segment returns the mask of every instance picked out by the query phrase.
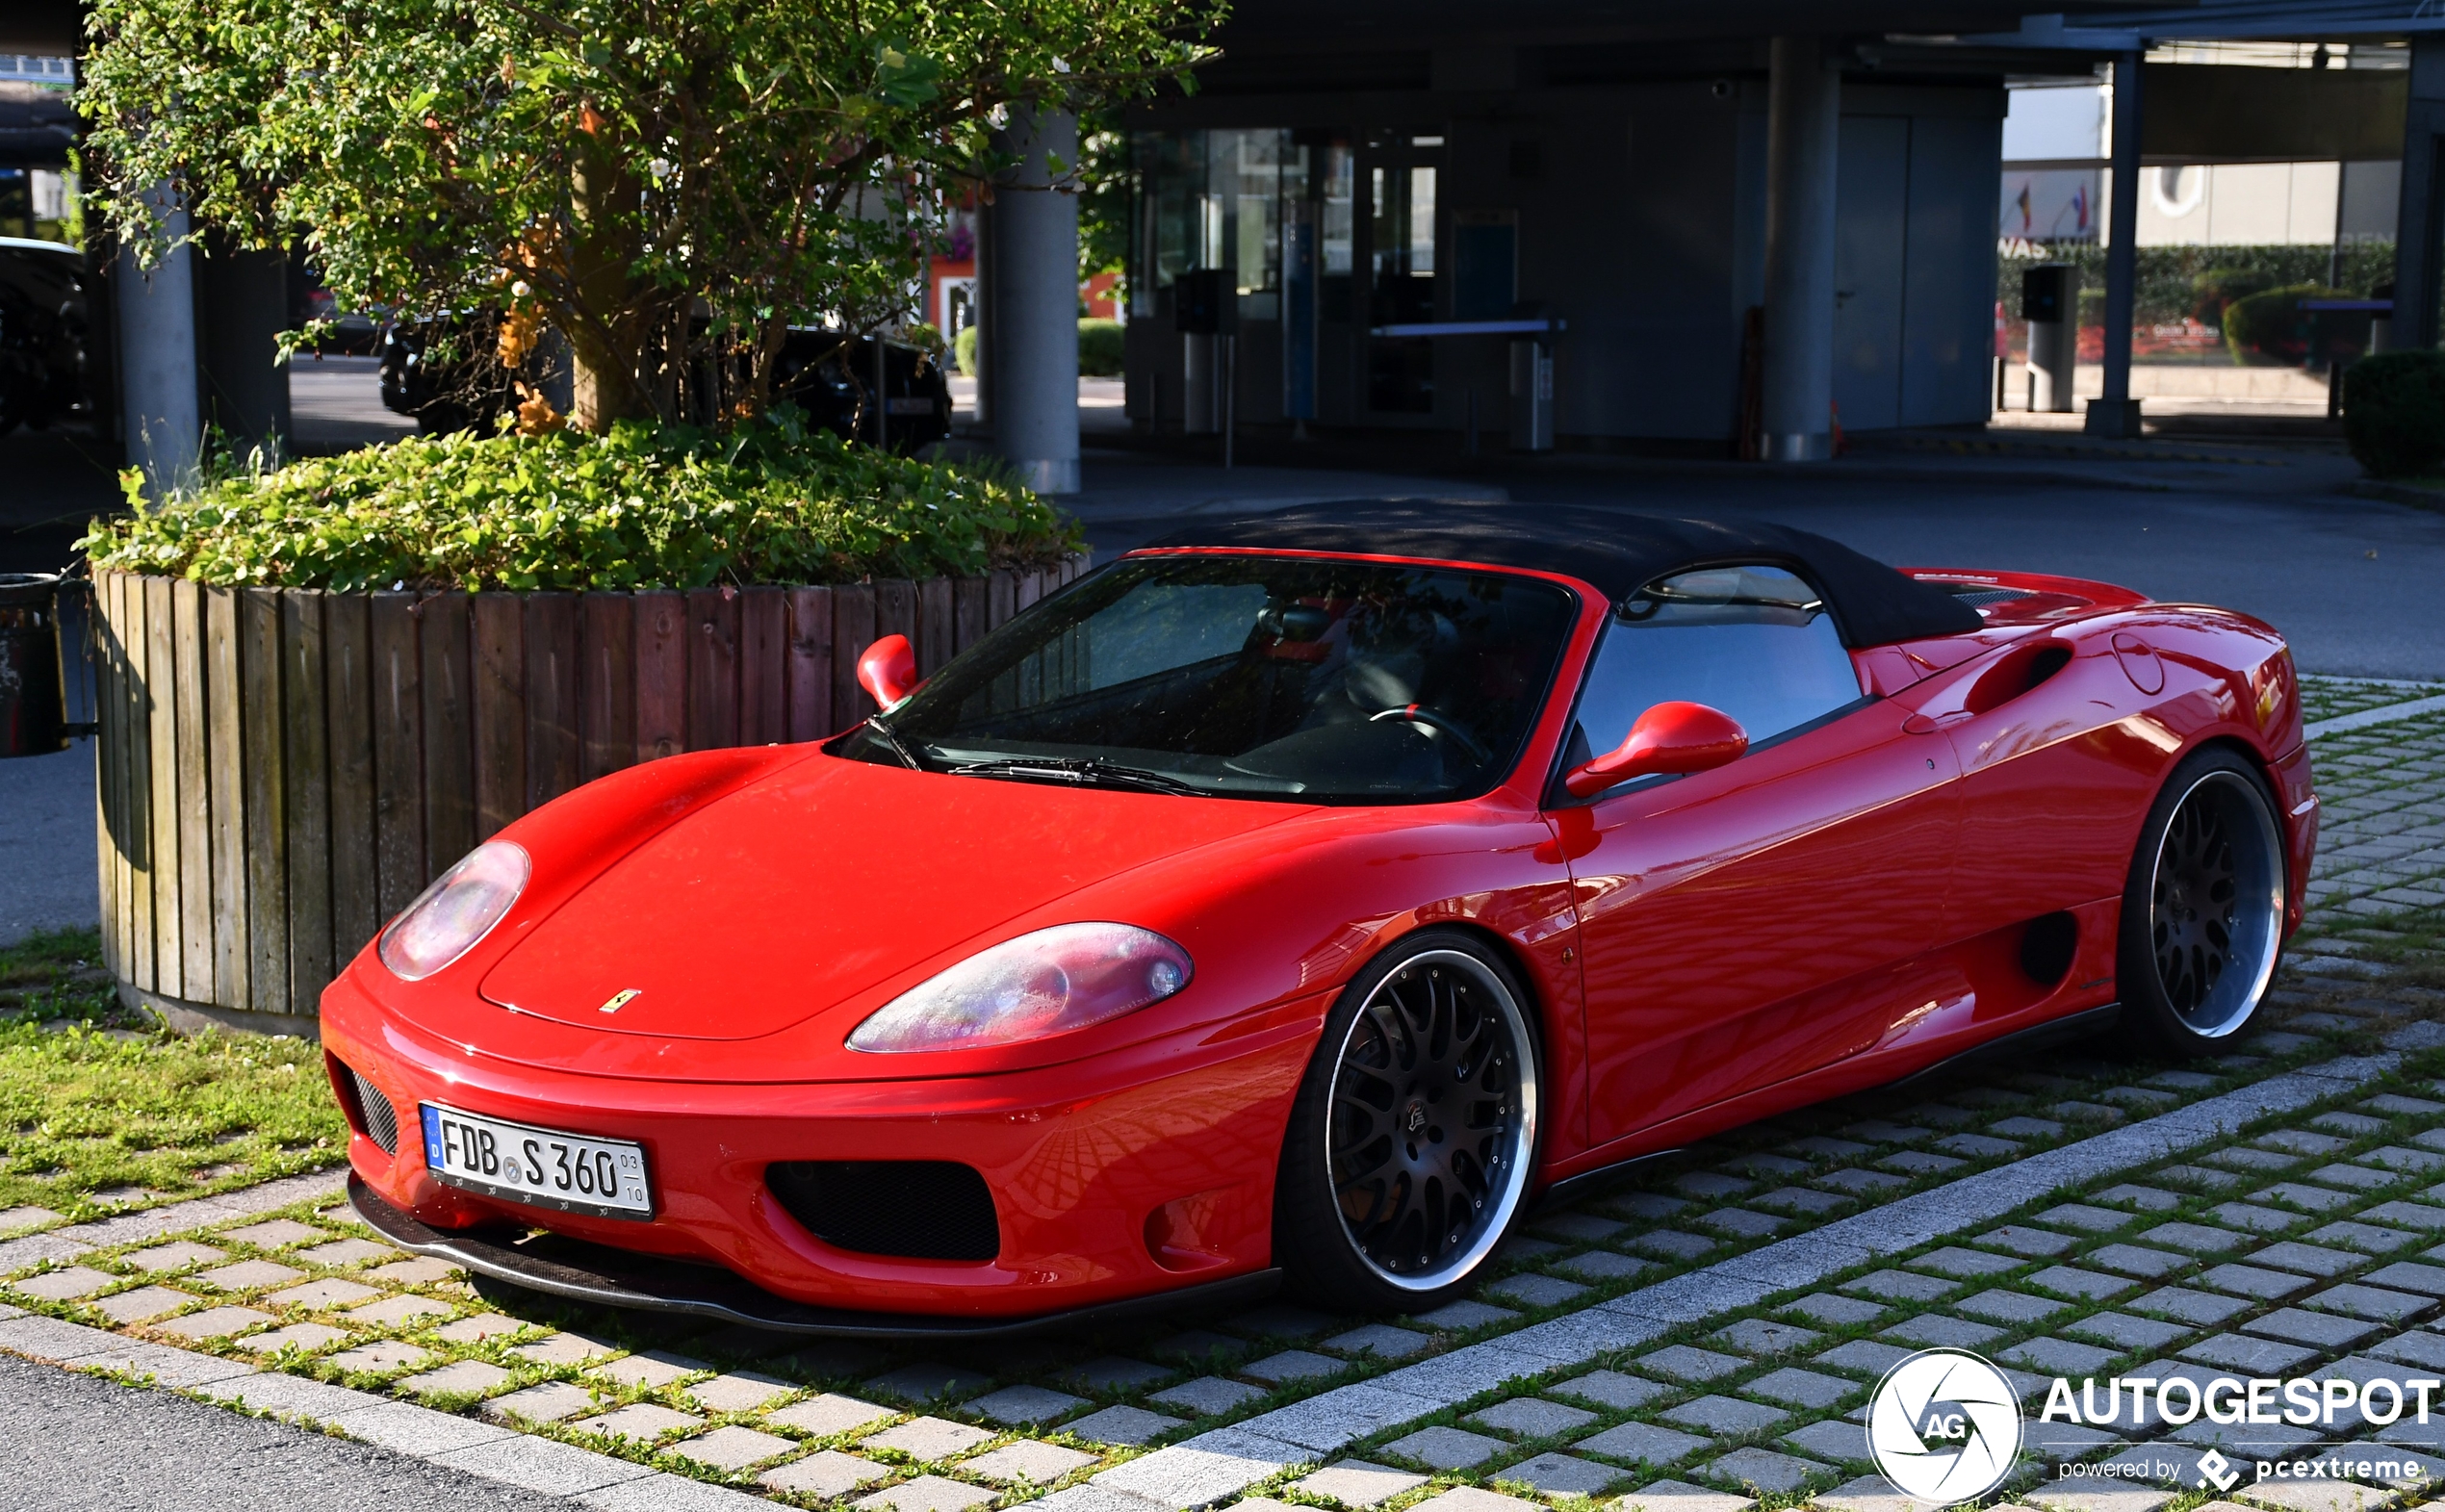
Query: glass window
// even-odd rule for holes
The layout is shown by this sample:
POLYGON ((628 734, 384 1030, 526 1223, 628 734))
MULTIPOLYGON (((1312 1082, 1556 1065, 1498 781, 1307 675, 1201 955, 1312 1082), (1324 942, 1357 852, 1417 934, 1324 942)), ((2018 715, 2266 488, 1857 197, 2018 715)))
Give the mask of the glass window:
MULTIPOLYGON (((1180 554, 1129 558, 1026 611, 942 668, 886 722, 912 756, 934 770, 1004 765, 987 775, 1176 789, 1210 795, 1366 804, 1466 798, 1493 786, 1516 762, 1574 623, 1573 597, 1554 584, 1515 575, 1277 556, 1180 554)), ((869 726, 836 749, 854 758, 891 764, 899 756, 869 726)))
POLYGON ((1859 700, 1862 686, 1830 615, 1808 582, 1780 567, 1734 566, 1687 572, 1660 579, 1620 604, 1590 667, 1568 759, 1573 765, 1619 746, 1639 715, 1660 702, 1685 701, 1708 705, 1737 720, 1755 746, 1859 700))

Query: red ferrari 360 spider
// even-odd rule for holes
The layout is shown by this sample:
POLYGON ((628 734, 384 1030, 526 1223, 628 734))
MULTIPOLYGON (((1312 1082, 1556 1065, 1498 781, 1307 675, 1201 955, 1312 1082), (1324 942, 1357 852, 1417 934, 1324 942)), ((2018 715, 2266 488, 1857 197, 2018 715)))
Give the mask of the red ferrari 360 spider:
POLYGON ((878 645, 862 665, 885 712, 827 743, 682 755, 602 780, 512 824, 437 881, 327 990, 322 1019, 363 1216, 403 1244, 546 1292, 822 1333, 986 1334, 1281 1282, 1341 1306, 1416 1312, 1463 1290, 1539 1194, 1793 1105, 1887 1083, 2001 1038, 2119 1029, 2159 1054, 2210 1048, 2250 1023, 2299 913, 2317 821, 2291 654, 2272 628, 2243 615, 2057 577, 1888 568, 1826 539, 1776 525, 1385 502, 1316 507, 1212 525, 1127 554, 1036 605, 914 687, 903 642, 878 645))

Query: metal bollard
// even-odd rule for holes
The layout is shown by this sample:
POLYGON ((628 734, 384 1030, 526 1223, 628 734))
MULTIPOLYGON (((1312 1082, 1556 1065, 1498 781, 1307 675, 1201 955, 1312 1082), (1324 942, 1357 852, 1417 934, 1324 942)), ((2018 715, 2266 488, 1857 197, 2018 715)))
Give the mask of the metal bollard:
POLYGON ((51 574, 0 574, 0 758, 42 755, 65 749, 66 728, 61 675, 61 653, 56 603, 61 578, 51 574))

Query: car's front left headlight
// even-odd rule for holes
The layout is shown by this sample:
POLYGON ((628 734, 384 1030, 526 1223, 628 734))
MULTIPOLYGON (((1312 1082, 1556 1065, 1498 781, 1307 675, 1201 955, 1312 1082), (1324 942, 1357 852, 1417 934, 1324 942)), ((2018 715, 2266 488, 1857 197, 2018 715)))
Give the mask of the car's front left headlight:
POLYGON ((855 1051, 888 1053, 979 1048, 1027 1042, 1107 1021, 1174 995, 1188 985, 1194 970, 1189 955, 1179 945, 1148 930, 1117 923, 1077 923, 1039 930, 985 950, 908 991, 863 1020, 845 1041, 855 1051))
POLYGON ((476 847, 432 884, 381 935, 376 952, 383 964, 401 980, 415 983, 435 974, 464 956, 505 915, 527 884, 532 870, 527 851, 512 841, 491 840, 476 847))

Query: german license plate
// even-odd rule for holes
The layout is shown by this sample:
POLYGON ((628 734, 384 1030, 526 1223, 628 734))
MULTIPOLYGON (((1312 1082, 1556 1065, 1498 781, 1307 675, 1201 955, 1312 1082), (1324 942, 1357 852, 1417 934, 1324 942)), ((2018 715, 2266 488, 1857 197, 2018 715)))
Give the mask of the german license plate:
POLYGON ((643 1148, 635 1142, 596 1138, 521 1124, 427 1103, 419 1105, 426 1164, 435 1178, 447 1184, 546 1208, 648 1219, 654 1213, 643 1148))

